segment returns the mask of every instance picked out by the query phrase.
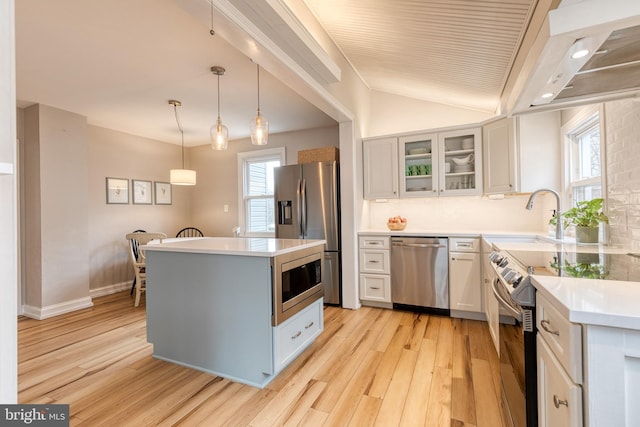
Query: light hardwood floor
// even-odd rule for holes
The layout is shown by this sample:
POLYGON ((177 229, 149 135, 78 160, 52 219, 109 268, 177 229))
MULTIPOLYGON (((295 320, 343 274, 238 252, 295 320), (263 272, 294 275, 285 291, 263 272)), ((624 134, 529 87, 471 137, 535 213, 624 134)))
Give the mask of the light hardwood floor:
POLYGON ((94 307, 42 321, 19 317, 19 403, 70 403, 71 425, 86 426, 200 425, 267 426, 479 426, 498 427, 502 425, 499 403, 498 361, 485 323, 481 322, 366 307, 356 311, 325 307, 325 329, 316 342, 263 390, 151 358, 152 348, 146 341, 144 301, 136 308, 127 292, 94 299, 94 307))

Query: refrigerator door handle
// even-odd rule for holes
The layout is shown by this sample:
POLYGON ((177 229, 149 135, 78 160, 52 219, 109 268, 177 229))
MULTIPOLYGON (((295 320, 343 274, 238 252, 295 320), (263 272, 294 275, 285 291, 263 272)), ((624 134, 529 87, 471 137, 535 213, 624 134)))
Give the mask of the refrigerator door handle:
POLYGON ((296 187, 297 208, 296 210, 297 214, 298 234, 298 238, 302 238, 302 193, 301 195, 302 190, 301 179, 298 179, 296 187))
POLYGON ((301 229, 301 238, 305 237, 307 233, 307 217, 306 194, 306 181, 303 177, 301 184, 301 209, 302 214, 301 229))

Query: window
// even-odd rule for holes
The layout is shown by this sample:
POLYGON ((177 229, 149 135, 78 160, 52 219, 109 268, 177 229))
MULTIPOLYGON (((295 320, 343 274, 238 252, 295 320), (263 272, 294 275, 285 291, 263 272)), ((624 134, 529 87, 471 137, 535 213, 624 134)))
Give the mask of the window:
POLYGON ((285 163, 285 152, 284 148, 273 149, 256 151, 238 154, 239 188, 239 200, 241 204, 239 208, 240 216, 240 229, 244 236, 275 236, 274 197, 274 169, 285 163))
POLYGON ((567 181, 567 194, 569 206, 575 206, 577 202, 603 197, 603 184, 602 180, 603 172, 603 166, 599 110, 588 114, 584 114, 567 123, 563 129, 567 146, 565 151, 566 155, 565 166, 567 181))

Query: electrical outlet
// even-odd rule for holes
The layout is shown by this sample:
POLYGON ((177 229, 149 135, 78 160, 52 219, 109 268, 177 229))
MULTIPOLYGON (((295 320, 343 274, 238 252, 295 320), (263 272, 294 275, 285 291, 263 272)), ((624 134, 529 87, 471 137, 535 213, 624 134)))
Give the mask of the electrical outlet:
POLYGON ((228 213, 229 211, 229 206, 228 204, 224 204, 223 207, 223 212, 228 213))

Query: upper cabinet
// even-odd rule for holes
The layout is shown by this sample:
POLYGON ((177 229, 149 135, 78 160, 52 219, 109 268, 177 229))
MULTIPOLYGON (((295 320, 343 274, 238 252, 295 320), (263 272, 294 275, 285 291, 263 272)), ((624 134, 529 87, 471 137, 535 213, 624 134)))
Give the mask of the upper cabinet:
POLYGON ((469 129, 438 133, 439 149, 439 194, 444 195, 482 195, 482 174, 481 129, 476 127, 469 129))
POLYGON ((428 197, 446 195, 479 195, 482 191, 482 181, 481 128, 475 128, 436 133, 430 133, 375 139, 364 141, 363 153, 364 169, 364 199, 408 197, 428 197))
POLYGON ((364 178, 364 195, 365 199, 387 198, 398 198, 398 145, 397 138, 393 137, 364 141, 363 146, 364 178))
POLYGON ((438 169, 438 141, 437 134, 423 134, 412 136, 399 138, 399 147, 400 197, 427 197, 437 195, 438 169))
POLYGON ((483 150, 484 190, 485 194, 521 192, 532 192, 541 188, 549 188, 559 190, 561 185, 560 172, 561 168, 560 161, 561 145, 560 122, 560 111, 555 111, 523 115, 516 118, 505 118, 494 121, 483 126, 483 150))

